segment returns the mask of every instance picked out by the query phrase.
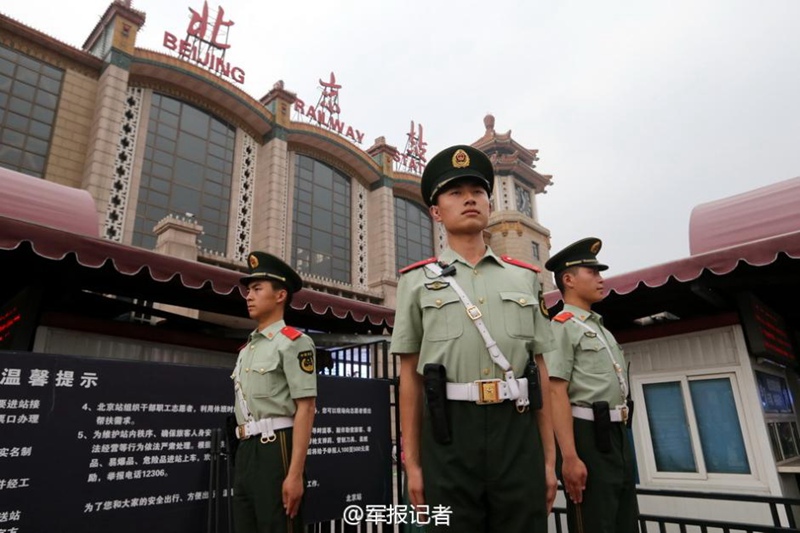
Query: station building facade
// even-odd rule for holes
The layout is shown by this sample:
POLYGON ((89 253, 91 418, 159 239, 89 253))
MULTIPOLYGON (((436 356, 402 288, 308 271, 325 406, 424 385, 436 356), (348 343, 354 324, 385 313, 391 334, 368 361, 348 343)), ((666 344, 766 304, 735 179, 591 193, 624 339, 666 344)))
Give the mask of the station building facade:
MULTIPOLYGON (((380 137, 365 150, 329 127, 297 118, 298 98, 279 81, 259 100, 240 89, 228 64, 227 77, 184 58, 136 47, 136 38, 146 15, 130 7, 129 2, 111 3, 80 50, 0 14, 0 165, 30 176, 89 191, 96 205, 100 235, 106 239, 230 269, 244 269, 248 251, 262 249, 286 259, 300 272, 309 288, 354 300, 390 307, 394 305, 398 268, 439 253, 446 244, 443 231, 431 220, 419 194, 419 173, 397 170, 401 152, 380 137)), ((536 150, 524 148, 507 133, 496 133, 492 115, 484 118, 484 134, 473 144, 491 156, 498 177, 486 239, 494 250, 541 266, 549 258, 550 232, 538 220, 536 199, 551 183, 551 177, 535 170, 536 150)))

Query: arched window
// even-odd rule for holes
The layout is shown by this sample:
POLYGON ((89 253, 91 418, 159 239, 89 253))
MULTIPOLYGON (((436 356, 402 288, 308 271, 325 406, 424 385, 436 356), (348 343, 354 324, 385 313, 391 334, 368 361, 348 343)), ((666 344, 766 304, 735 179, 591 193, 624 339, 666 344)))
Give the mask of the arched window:
POLYGON ((395 241, 396 259, 396 265, 398 270, 410 264, 432 256, 433 252, 433 224, 428 211, 414 202, 396 196, 394 200, 395 212, 395 229, 396 237, 395 241))
POLYGON ((298 154, 295 161, 295 181, 294 192, 292 245, 292 263, 298 271, 351 284, 351 188, 350 179, 341 172, 326 164, 307 156, 298 154))
POLYGON ((232 169, 234 156, 235 129, 198 108, 163 95, 153 94, 132 244, 153 249, 157 240, 152 228, 168 214, 184 216, 190 215, 203 227, 204 233, 200 238, 201 247, 226 254, 232 169))

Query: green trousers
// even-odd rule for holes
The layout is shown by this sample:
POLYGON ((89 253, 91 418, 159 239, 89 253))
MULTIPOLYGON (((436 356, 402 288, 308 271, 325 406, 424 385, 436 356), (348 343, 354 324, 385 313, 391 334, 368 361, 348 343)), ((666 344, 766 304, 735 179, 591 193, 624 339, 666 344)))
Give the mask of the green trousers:
POLYGON ((423 421, 421 439, 421 457, 425 498, 430 512, 430 524, 425 527, 428 532, 445 531, 479 533, 534 533, 547 531, 546 494, 543 451, 535 415, 531 412, 518 413, 513 402, 506 401, 498 404, 482 405, 460 401, 447 401, 453 443, 444 446, 435 442, 431 432, 431 423, 426 411, 423 421), (443 513, 437 513, 437 506, 449 507, 449 525, 435 523, 437 516, 444 517, 443 513))
POLYGON ((293 520, 287 517, 282 501, 282 485, 288 471, 292 448, 292 428, 276 431, 276 440, 270 443, 261 443, 257 436, 240 442, 236 455, 233 504, 234 533, 303 533, 302 510, 293 520))
MULTIPOLYGON (((588 475, 582 503, 575 506, 567 496, 567 508, 568 526, 570 533, 637 533, 638 508, 635 483, 635 460, 629 439, 627 427, 621 423, 611 423, 611 451, 606 453, 598 451, 595 443, 594 422, 575 418, 574 423, 574 433, 577 453, 586 466, 588 475)), ((561 469, 560 456, 557 470, 560 477, 561 469)))

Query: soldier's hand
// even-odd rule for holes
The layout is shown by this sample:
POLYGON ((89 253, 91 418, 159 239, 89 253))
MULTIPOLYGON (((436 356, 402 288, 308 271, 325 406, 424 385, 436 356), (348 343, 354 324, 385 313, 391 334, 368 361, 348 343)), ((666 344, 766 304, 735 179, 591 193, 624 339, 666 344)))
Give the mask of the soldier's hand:
POLYGON ((287 515, 291 518, 296 517, 298 513, 304 488, 303 483, 302 476, 291 476, 284 479, 282 487, 282 497, 283 505, 287 515))
POLYGON ((565 458, 562 467, 562 475, 566 491, 573 503, 577 504, 582 502, 583 492, 585 489, 588 473, 585 465, 578 456, 569 459, 565 458))
POLYGON ((424 489, 422 471, 421 467, 409 467, 407 464, 406 468, 407 484, 410 504, 414 506, 425 505, 424 493, 424 489))
POLYGON ((548 515, 552 510, 557 492, 557 479, 554 468, 548 467, 545 469, 546 479, 546 506, 548 515))

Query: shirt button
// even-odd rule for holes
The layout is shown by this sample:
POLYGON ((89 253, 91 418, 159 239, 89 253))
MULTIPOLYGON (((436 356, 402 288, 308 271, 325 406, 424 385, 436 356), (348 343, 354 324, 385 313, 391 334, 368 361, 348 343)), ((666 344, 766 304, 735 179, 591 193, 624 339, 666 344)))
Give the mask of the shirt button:
POLYGON ((255 347, 254 344, 251 344, 249 348, 252 350, 255 347))
POLYGON ((250 369, 248 368, 246 368, 245 371, 247 373, 249 373, 250 369))
POLYGON ((440 299, 438 299, 435 301, 435 305, 438 307, 442 305, 442 300, 440 299))
POLYGON ((484 298, 482 297, 480 298, 479 299, 479 303, 482 304, 484 303, 484 298))
POLYGON ((519 301, 520 304, 525 304, 527 300, 524 298, 520 298, 519 301))
POLYGON ((489 375, 490 371, 488 368, 484 368, 482 372, 484 376, 485 376, 489 375))
POLYGON ((476 269, 473 270, 474 275, 478 275, 479 273, 480 272, 476 269))
POLYGON ((264 373, 264 368, 260 368, 259 371, 260 373, 264 373))

